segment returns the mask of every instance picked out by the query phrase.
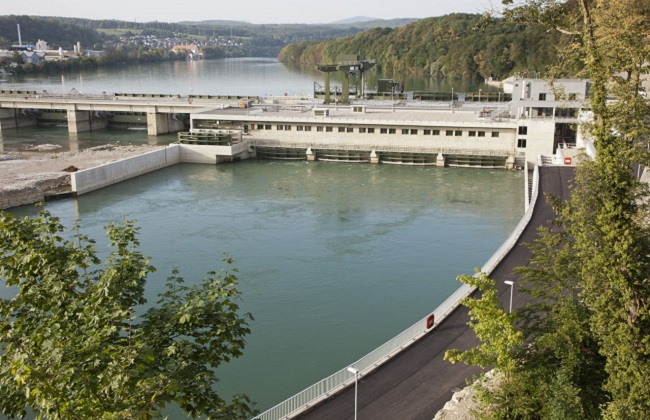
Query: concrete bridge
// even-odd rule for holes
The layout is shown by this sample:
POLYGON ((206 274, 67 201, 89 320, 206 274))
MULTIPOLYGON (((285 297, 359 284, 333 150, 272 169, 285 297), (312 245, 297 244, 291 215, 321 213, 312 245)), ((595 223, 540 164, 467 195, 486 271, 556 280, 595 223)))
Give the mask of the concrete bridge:
POLYGON ((133 117, 129 122, 146 124, 148 135, 158 135, 182 130, 186 128, 186 121, 191 113, 203 108, 220 108, 226 106, 239 106, 242 101, 246 103, 259 98, 221 95, 190 95, 186 96, 161 94, 81 94, 77 92, 66 94, 30 91, 0 90, 0 130, 38 125, 39 118, 53 122, 59 121, 67 125, 71 134, 102 129, 109 127, 113 115, 129 113, 133 117))

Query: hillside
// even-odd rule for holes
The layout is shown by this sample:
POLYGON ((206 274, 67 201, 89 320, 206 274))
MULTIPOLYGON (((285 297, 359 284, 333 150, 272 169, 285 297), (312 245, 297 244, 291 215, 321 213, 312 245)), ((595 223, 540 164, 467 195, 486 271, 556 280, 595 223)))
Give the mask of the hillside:
POLYGON ((18 41, 16 23, 21 24, 23 44, 33 44, 39 39, 46 40, 51 47, 69 49, 79 40, 84 48, 102 49, 109 48, 119 42, 142 44, 142 39, 136 36, 151 36, 161 39, 177 40, 185 44, 194 43, 202 46, 218 46, 223 48, 227 57, 256 56, 276 57, 283 46, 294 43, 350 36, 373 27, 399 27, 412 22, 416 19, 373 20, 362 22, 330 24, 252 24, 244 22, 213 20, 174 23, 162 22, 140 22, 113 20, 94 20, 81 18, 18 16, 0 16, 0 48, 7 48, 18 41))
POLYGON ((485 26, 480 15, 468 14, 452 14, 447 16, 424 19, 400 28, 375 28, 347 37, 316 42, 305 42, 288 45, 281 50, 278 59, 283 62, 304 64, 333 63, 338 54, 360 53, 367 59, 375 60, 386 74, 400 75, 411 74, 430 75, 434 77, 465 78, 492 77, 499 80, 515 72, 543 73, 549 64, 555 63, 557 59, 556 46, 563 41, 559 33, 547 31, 540 27, 526 27, 507 24, 498 19, 485 26))
POLYGON ((18 44, 17 24, 20 24, 23 44, 34 44, 40 39, 45 39, 52 48, 56 48, 61 47, 65 49, 72 49, 77 42, 81 42, 83 47, 90 48, 96 43, 100 41, 100 37, 95 29, 89 27, 85 27, 55 18, 39 18, 27 16, 0 16, 0 47, 7 47, 12 44, 18 44))

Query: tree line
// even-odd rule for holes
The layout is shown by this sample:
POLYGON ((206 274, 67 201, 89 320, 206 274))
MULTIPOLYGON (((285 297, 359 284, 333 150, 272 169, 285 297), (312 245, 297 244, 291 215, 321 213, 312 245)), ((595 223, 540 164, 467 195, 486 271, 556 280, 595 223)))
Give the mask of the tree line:
POLYGON ((566 41, 561 34, 548 30, 541 25, 528 25, 503 19, 492 19, 487 23, 485 16, 473 14, 452 14, 446 16, 424 19, 399 28, 374 28, 352 36, 322 41, 311 41, 288 45, 279 52, 278 59, 283 62, 314 65, 322 63, 334 63, 337 55, 342 54, 359 53, 367 59, 375 60, 383 71, 396 77, 411 74, 439 77, 473 79, 479 77, 501 79, 515 73, 544 74, 547 68, 558 60, 556 47, 566 41))

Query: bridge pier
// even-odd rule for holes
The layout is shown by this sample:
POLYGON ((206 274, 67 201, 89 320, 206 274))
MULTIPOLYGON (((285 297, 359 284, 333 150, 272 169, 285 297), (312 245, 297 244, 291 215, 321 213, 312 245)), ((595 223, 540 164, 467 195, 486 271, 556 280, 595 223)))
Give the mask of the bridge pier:
POLYGON ((109 121, 95 116, 93 111, 77 111, 76 108, 69 108, 67 111, 68 130, 70 134, 73 134, 107 128, 109 125, 109 121))
POLYGON ((17 128, 30 126, 34 126, 38 125, 38 121, 35 117, 27 115, 22 113, 17 109, 12 109, 0 108, 0 132, 4 129, 13 129, 17 128))
POLYGON ((154 110, 147 112, 147 127, 148 135, 153 136, 184 130, 184 125, 182 121, 176 119, 173 114, 167 113, 159 113, 154 110))
POLYGON ((436 162, 436 166, 439 167, 444 167, 445 165, 445 159, 442 153, 443 152, 439 152, 437 156, 436 162))

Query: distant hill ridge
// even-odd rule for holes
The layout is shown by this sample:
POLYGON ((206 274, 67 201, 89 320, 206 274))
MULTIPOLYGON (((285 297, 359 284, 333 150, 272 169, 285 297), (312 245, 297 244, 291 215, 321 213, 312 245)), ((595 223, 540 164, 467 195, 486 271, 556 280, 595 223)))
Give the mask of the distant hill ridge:
POLYGON ((419 20, 415 18, 380 19, 369 17, 358 16, 328 23, 315 23, 311 24, 303 23, 281 24, 256 24, 244 21, 222 20, 183 21, 176 23, 180 25, 197 26, 247 27, 262 26, 278 27, 287 26, 314 26, 344 26, 364 28, 381 27, 400 27, 419 20))
POLYGON ((382 19, 372 18, 373 17, 358 16, 357 16, 349 18, 333 22, 330 23, 333 24, 348 24, 364 22, 379 21, 383 20, 382 19))

